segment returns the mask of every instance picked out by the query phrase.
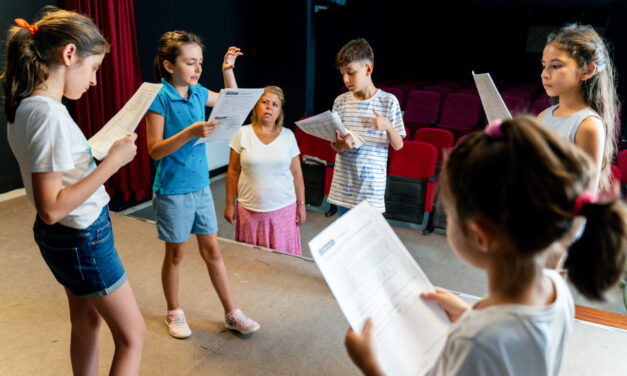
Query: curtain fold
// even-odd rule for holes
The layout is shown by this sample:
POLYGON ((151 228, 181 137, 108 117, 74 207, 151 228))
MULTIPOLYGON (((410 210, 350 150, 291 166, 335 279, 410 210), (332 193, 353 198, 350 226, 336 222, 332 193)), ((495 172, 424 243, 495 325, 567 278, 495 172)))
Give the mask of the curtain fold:
MULTIPOLYGON (((105 57, 101 68, 98 72, 98 85, 89 89, 76 104, 77 123, 88 138, 95 134, 110 119, 119 111, 142 83, 138 55, 133 0, 64 0, 59 3, 64 9, 79 12, 93 19, 111 46, 111 51, 105 57)), ((110 195, 124 202, 131 201, 140 201, 152 196, 150 177, 150 159, 147 149, 145 133, 145 121, 142 120, 136 130, 138 152, 134 160, 122 168, 104 184, 110 195)))

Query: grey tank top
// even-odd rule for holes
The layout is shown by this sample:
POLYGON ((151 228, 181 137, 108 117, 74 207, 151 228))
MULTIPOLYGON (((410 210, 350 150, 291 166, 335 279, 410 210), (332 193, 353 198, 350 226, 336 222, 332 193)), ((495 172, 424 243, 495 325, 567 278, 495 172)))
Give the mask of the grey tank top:
POLYGON ((553 112, 559 105, 553 105, 547 109, 541 121, 546 126, 554 131, 564 138, 573 143, 575 142, 575 136, 578 129, 582 122, 587 118, 591 116, 601 119, 598 113, 588 107, 585 108, 577 112, 565 117, 554 117, 553 112))

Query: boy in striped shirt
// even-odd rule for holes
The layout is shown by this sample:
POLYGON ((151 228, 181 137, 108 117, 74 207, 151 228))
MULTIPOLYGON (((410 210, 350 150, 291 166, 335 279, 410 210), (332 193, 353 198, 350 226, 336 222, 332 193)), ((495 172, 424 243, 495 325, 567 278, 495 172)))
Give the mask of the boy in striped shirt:
POLYGON ((347 134, 344 138, 336 131, 337 140, 330 144, 337 153, 332 183, 328 201, 338 206, 338 216, 342 215, 365 199, 374 207, 383 213, 385 209, 384 197, 385 193, 388 150, 388 143, 396 150, 402 149, 405 131, 398 99, 393 95, 376 88, 372 81, 374 54, 372 48, 365 39, 354 39, 343 46, 336 56, 336 64, 349 91, 338 96, 334 101, 333 111, 338 113, 344 126, 363 140, 364 144, 356 150, 353 135, 347 134))

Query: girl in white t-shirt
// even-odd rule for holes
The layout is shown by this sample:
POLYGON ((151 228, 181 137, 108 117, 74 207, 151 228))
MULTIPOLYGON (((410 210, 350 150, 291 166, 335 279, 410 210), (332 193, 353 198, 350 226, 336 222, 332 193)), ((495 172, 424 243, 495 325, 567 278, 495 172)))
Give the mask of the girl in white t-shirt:
POLYGON ((18 162, 28 198, 36 206, 37 214, 34 226, 34 236, 43 257, 56 279, 64 286, 69 304, 70 320, 72 326, 70 352, 73 374, 98 374, 98 338, 103 318, 113 335, 115 350, 110 372, 114 374, 138 374, 146 332, 146 328, 122 264, 115 248, 107 204, 110 200, 102 184, 120 168, 132 160, 136 153, 135 134, 126 136, 113 144, 106 159, 96 166, 86 139, 61 102, 63 97, 77 101, 91 86, 96 85, 96 74, 110 46, 90 18, 72 12, 50 8, 47 14, 32 26, 22 19, 15 20, 18 25, 9 31, 4 79, 4 102, 8 123, 8 141, 18 162))
MULTIPOLYGON (((565 264, 569 281, 584 295, 593 299, 603 299, 603 292, 617 283, 625 267, 627 232, 627 211, 625 204, 611 196, 598 203, 598 197, 586 190, 595 175, 595 164, 585 153, 529 117, 519 117, 509 121, 492 123, 482 132, 472 134, 453 150, 446 162, 441 181, 444 207, 448 218, 447 237, 452 250, 468 263, 486 272, 489 294, 472 306, 443 289, 422 293, 423 298, 438 303, 446 312, 453 323, 443 350, 429 374, 438 375, 558 375, 566 341, 570 335, 574 311, 573 301, 566 282, 556 271, 544 269, 547 248, 557 240, 568 235, 576 216, 584 216, 588 220, 583 234, 571 247, 565 264)), ((372 341, 373 323, 368 319, 361 335, 349 330, 346 336, 346 347, 351 358, 366 375, 384 374, 376 359, 372 341)))
POLYGON ((224 216, 229 223, 236 224, 236 240, 253 244, 300 256, 302 253, 301 249, 299 227, 306 221, 306 212, 304 200, 304 184, 300 164, 299 151, 293 132, 282 127, 283 119, 284 94, 280 88, 275 86, 267 86, 251 114, 252 124, 243 127, 238 131, 229 144, 231 148, 226 187, 227 201, 224 216))

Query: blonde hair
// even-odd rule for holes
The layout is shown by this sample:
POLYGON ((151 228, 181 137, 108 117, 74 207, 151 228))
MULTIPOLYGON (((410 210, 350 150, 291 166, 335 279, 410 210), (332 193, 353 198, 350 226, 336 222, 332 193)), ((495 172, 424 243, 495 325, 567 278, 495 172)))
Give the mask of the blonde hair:
MULTIPOLYGON (((285 104, 285 98, 283 90, 279 86, 270 86, 264 87, 264 95, 267 93, 271 93, 277 95, 281 103, 281 111, 276 121, 273 129, 281 128, 283 126, 284 118, 284 113, 283 109, 285 104)), ((258 120, 256 112, 256 104, 251 114, 251 123, 256 123, 258 120)))

